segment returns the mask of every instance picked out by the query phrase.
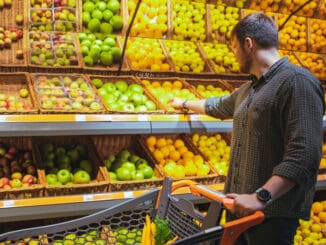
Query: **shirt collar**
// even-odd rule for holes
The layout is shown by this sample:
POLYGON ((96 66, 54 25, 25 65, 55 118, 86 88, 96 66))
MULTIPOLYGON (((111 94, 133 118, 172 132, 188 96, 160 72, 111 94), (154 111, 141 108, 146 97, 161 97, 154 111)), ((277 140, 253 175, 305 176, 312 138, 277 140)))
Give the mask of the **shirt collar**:
POLYGON ((288 58, 287 57, 283 57, 273 64, 268 71, 263 74, 259 80, 256 76, 251 74, 249 77, 250 80, 252 80, 252 86, 255 87, 262 83, 267 83, 272 76, 286 63, 288 62, 288 58))

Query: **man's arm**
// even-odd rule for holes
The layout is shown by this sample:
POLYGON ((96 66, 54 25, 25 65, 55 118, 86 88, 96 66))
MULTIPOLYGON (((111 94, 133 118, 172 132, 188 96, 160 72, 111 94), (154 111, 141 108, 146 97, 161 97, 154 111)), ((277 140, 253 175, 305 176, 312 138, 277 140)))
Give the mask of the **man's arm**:
POLYGON ((205 107, 206 99, 202 100, 196 100, 198 101, 193 100, 189 100, 185 101, 184 99, 176 98, 174 98, 171 104, 174 108, 179 109, 181 110, 186 108, 193 111, 198 114, 206 114, 205 109, 205 107))

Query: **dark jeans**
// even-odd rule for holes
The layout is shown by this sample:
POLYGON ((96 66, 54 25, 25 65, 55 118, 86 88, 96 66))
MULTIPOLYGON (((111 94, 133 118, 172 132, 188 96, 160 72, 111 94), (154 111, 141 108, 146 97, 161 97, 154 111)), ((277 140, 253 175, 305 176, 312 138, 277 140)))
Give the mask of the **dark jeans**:
POLYGON ((294 236, 296 232, 296 230, 299 225, 298 219, 286 218, 270 218, 264 220, 264 222, 260 224, 249 229, 240 236, 235 245, 292 245, 294 236))

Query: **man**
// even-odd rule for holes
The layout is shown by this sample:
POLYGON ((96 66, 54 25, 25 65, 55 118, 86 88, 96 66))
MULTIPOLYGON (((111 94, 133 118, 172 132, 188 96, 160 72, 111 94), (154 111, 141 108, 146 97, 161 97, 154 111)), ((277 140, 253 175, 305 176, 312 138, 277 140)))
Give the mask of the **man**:
POLYGON ((229 198, 234 199, 234 207, 227 219, 233 219, 251 214, 257 210, 263 210, 266 220, 261 224, 250 229, 238 240, 238 244, 276 245, 293 244, 293 238, 299 223, 299 218, 308 219, 310 215, 310 210, 314 195, 317 173, 321 156, 322 134, 323 134, 322 121, 324 110, 323 90, 319 81, 307 70, 293 65, 285 58, 280 58, 278 51, 278 30, 271 18, 261 13, 254 13, 241 20, 234 28, 232 34, 232 45, 237 59, 240 65, 241 72, 251 74, 252 80, 245 84, 228 96, 197 101, 185 101, 176 97, 172 102, 173 107, 180 109, 189 109, 199 113, 206 114, 219 118, 233 118, 233 132, 229 170, 225 185, 225 192, 229 198))

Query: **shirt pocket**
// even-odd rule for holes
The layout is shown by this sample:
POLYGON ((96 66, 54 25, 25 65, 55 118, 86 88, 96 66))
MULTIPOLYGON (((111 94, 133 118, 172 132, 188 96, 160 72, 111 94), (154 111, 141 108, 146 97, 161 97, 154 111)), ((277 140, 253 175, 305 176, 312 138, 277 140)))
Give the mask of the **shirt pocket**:
POLYGON ((249 115, 248 120, 251 125, 252 132, 256 135, 260 135, 264 134, 267 135, 267 134, 270 129, 272 117, 271 115, 272 111, 273 104, 267 100, 258 100, 253 102, 249 110, 249 115))

